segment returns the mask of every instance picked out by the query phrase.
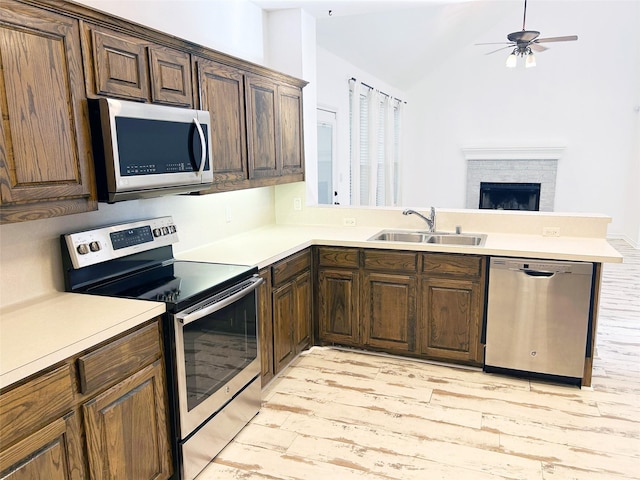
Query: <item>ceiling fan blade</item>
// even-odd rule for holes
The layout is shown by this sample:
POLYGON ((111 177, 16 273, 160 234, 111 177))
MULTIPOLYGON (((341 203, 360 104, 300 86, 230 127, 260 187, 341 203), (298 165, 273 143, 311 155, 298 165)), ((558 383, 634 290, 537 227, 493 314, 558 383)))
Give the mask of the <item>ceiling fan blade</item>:
POLYGON ((542 52, 548 49, 549 48, 535 43, 536 42, 534 42, 530 44, 531 49, 538 52, 542 52))
POLYGON ((485 55, 489 55, 497 52, 500 51, 507 49, 509 49, 513 47, 513 45, 510 45, 494 50, 485 54, 485 55))
POLYGON ((473 45, 515 45, 515 43, 513 42, 491 42, 487 43, 476 43, 473 45))
POLYGON ((570 35, 572 36, 551 37, 543 38, 539 38, 534 41, 534 43, 549 42, 573 41, 578 40, 578 36, 576 35, 570 35))

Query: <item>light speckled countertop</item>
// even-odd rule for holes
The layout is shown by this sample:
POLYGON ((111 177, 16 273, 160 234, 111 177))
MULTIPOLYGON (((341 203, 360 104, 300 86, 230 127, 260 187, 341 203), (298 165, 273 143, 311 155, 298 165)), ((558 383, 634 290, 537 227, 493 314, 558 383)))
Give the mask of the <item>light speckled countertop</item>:
POLYGON ((67 293, 56 293, 27 303, 3 308, 0 312, 0 388, 6 387, 39 371, 98 344, 164 313, 165 303, 67 293))
POLYGON ((179 259, 188 260, 255 265, 262 268, 271 264, 311 245, 318 245, 392 249, 486 255, 581 261, 600 263, 610 262, 617 263, 622 262, 622 257, 605 239, 581 237, 546 237, 538 235, 495 233, 488 233, 484 246, 472 246, 370 241, 366 240, 383 229, 379 227, 291 226, 272 225, 240 234, 194 249, 176 254, 179 259))

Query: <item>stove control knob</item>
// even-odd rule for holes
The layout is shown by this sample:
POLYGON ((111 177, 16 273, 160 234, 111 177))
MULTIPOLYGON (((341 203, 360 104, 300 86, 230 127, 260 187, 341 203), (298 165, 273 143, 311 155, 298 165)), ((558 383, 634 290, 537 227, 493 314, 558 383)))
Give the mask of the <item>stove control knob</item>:
POLYGON ((176 227, 174 225, 170 225, 169 228, 171 233, 176 233, 176 227))
POLYGON ((78 245, 76 250, 80 255, 84 255, 88 253, 89 253, 89 246, 86 244, 81 244, 79 245, 78 245))
POLYGON ((96 241, 92 241, 89 245, 89 247, 92 252, 96 252, 101 250, 101 248, 100 243, 96 241))
POLYGON ((155 228, 154 230, 153 228, 153 233, 154 237, 160 237, 162 234, 162 232, 160 228, 155 228))
POLYGON ((162 227, 162 234, 165 235, 169 234, 169 230, 168 227, 162 227))

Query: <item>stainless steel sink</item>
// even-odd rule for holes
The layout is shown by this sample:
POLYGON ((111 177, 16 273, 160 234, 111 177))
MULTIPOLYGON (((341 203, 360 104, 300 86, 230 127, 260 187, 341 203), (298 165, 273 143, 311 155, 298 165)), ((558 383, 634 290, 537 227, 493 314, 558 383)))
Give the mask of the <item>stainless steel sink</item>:
POLYGON ((424 243, 448 245, 482 246, 486 239, 486 234, 459 234, 444 232, 433 232, 393 230, 382 230, 367 240, 372 241, 398 242, 417 243, 424 243))
POLYGON ((427 239, 430 235, 429 233, 416 232, 386 231, 383 231, 368 240, 379 241, 404 242, 421 243, 426 243, 427 239))
POLYGON ((486 239, 486 235, 482 234, 432 234, 426 241, 426 243, 460 245, 479 246, 483 245, 486 239))

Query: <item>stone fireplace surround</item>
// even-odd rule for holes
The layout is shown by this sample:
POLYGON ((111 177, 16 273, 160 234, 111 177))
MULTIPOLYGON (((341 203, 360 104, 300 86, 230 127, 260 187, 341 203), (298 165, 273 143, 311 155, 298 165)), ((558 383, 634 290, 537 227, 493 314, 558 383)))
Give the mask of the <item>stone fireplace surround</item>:
POLYGON ((539 211, 553 212, 556 187, 557 164, 564 151, 563 147, 471 147, 462 149, 467 165, 466 208, 475 209, 479 208, 480 188, 480 182, 541 183, 539 211))

